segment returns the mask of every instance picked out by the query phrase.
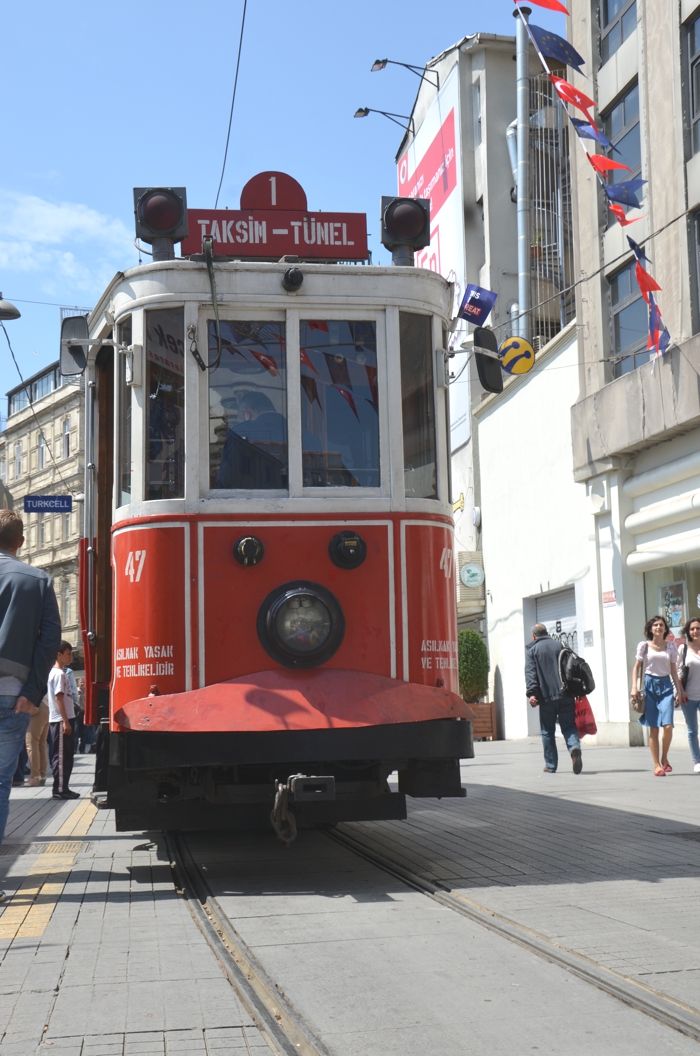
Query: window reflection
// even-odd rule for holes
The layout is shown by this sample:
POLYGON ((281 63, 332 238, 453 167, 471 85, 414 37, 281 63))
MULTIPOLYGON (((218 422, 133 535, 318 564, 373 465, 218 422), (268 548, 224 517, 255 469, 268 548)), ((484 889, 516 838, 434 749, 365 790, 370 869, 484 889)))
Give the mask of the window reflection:
POLYGON ((146 486, 146 498, 150 500, 180 497, 184 496, 184 317, 182 308, 146 311, 146 356, 147 362, 148 430, 146 486))
POLYGON ((380 487, 376 333, 376 324, 370 321, 335 321, 311 320, 300 322, 303 484, 307 487, 334 487, 345 486, 380 487))
POLYGON ((431 317, 412 313, 400 312, 400 342, 405 484, 405 495, 410 498, 437 498, 435 414, 432 356, 431 317))
MULTIPOLYGON (((286 381, 286 335, 284 322, 223 321, 221 325, 222 357, 219 366, 210 373, 210 484, 213 489, 288 489, 286 381)), ((217 346, 214 320, 208 324, 210 361, 214 362, 217 346)))

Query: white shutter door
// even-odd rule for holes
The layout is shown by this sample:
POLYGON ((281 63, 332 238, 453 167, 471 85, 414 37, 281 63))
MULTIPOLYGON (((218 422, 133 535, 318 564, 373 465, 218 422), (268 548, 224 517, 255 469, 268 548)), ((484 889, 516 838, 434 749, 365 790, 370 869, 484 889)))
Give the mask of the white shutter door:
POLYGON ((554 592, 536 598, 536 621, 545 625, 549 634, 577 652, 577 627, 575 597, 575 591, 573 587, 565 590, 554 592))

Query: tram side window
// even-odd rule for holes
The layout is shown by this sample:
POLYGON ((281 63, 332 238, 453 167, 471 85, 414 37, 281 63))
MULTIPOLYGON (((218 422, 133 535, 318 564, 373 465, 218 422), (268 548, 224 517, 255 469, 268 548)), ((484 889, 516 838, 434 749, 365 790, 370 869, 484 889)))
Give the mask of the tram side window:
MULTIPOLYGON (((288 489, 286 343, 286 330, 284 322, 222 321, 221 326, 222 359, 217 368, 210 372, 209 407, 210 483, 211 489, 248 489, 255 490, 288 489)), ((215 360, 217 352, 215 322, 208 320, 208 340, 210 363, 215 360)))
MULTIPOLYGON (((118 407, 119 439, 117 479, 118 506, 129 504, 131 500, 131 480, 132 464, 131 441, 132 405, 132 388, 126 385, 126 355, 117 355, 118 381, 118 407)), ((118 339, 120 344, 128 346, 132 344, 132 317, 128 316, 118 324, 118 339)))
POLYGON ((182 497, 184 492, 184 316, 182 308, 146 311, 146 357, 147 361, 148 429, 146 444, 146 499, 150 500, 182 497))
POLYGON ((300 321, 303 486, 308 487, 334 487, 343 486, 380 487, 376 325, 373 321, 317 321, 300 321))
POLYGON ((405 493, 408 498, 437 498, 435 411, 432 357, 431 317, 412 313, 400 312, 400 344, 404 453, 405 493))

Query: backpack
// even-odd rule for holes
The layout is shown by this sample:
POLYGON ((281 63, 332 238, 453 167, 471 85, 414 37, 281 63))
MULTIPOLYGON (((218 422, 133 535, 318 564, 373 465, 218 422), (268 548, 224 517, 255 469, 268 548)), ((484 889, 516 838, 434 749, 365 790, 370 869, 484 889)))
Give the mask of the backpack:
POLYGON ((587 662, 568 647, 564 647, 559 655, 558 663, 562 692, 572 695, 577 698, 592 692, 595 688, 595 682, 590 667, 587 662))

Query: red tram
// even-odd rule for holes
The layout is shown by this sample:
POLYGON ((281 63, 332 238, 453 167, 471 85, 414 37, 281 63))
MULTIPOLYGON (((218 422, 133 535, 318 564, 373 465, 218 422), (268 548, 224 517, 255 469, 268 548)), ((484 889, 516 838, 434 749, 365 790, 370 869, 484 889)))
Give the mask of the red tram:
POLYGON ((279 786, 300 823, 405 817, 405 796, 462 796, 459 759, 473 756, 471 711, 459 697, 452 511, 449 492, 448 409, 444 352, 453 291, 440 275, 408 266, 376 267, 351 262, 367 256, 364 217, 309 212, 302 187, 282 173, 263 173, 248 183, 238 211, 189 212, 182 190, 152 189, 137 193, 137 233, 151 241, 154 261, 117 274, 88 318, 64 321, 62 361, 64 373, 86 371, 86 522, 81 554, 81 600, 88 686, 87 721, 99 721, 107 747, 98 766, 98 785, 116 812, 117 829, 226 827, 259 822, 269 816, 279 786), (183 238, 183 257, 174 258, 173 243, 183 238), (387 780, 398 771, 398 793, 387 780))

